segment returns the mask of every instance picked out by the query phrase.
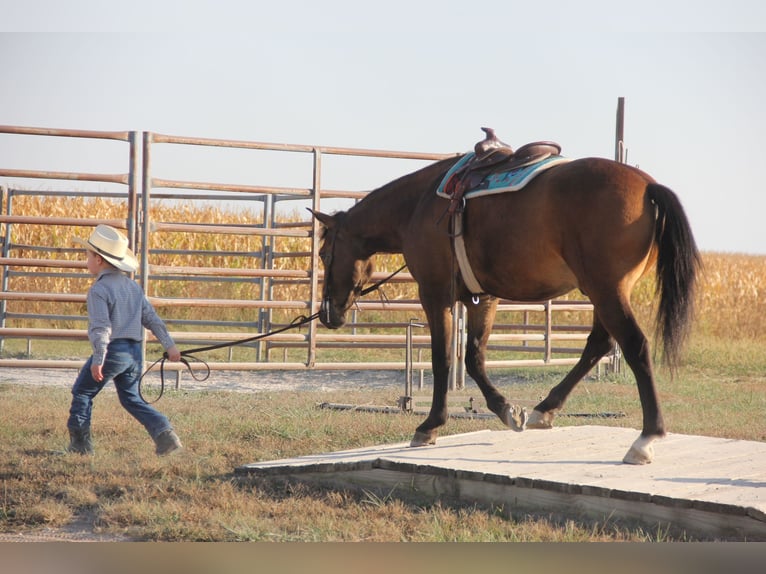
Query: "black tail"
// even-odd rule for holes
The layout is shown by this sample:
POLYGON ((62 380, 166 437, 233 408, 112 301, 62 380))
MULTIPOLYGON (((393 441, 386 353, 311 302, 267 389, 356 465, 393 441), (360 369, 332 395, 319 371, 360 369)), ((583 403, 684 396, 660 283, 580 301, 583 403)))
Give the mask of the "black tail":
POLYGON ((673 371, 678 364, 681 350, 689 333, 694 313, 695 292, 701 260, 686 214, 677 196, 669 189, 661 185, 652 183, 647 186, 647 193, 657 208, 657 220, 655 232, 655 241, 658 251, 657 270, 657 283, 660 296, 656 328, 657 337, 662 339, 664 359, 673 371))

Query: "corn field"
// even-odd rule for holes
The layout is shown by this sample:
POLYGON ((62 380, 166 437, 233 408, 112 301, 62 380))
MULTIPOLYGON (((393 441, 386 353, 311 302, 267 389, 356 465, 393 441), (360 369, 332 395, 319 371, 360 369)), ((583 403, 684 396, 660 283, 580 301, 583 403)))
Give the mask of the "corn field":
MULTIPOLYGON (((766 256, 704 252, 703 270, 698 291, 695 331, 707 335, 737 339, 766 339, 764 320, 766 316, 766 256)), ((233 234, 220 235, 168 231, 149 235, 152 265, 248 269, 260 260, 252 255, 263 252, 265 238, 233 234)), ((82 253, 74 248, 72 236, 87 237, 93 228, 50 225, 12 224, 12 244, 26 247, 14 250, 11 256, 22 258, 51 257, 74 261, 84 261, 82 253), (42 246, 55 250, 55 255, 44 255, 34 246, 42 246)), ((13 213, 42 217, 96 217, 108 219, 126 219, 125 203, 100 198, 23 195, 14 198, 13 213)), ((203 299, 257 300, 262 296, 259 282, 246 280, 230 281, 221 280, 192 282, 168 279, 151 282, 152 296, 203 299)), ((150 216, 153 221, 245 225, 262 222, 263 214, 250 211, 228 211, 210 206, 198 206, 189 203, 177 205, 154 205, 150 216)), ((92 279, 83 270, 83 275, 73 278, 71 270, 50 269, 45 273, 12 277, 9 284, 10 291, 49 293, 85 293, 92 279)), ((270 249, 276 254, 274 268, 307 270, 310 265, 310 238, 274 237, 270 249)), ((217 319, 245 321, 253 319, 258 310, 206 308, 194 309, 172 307, 162 312, 167 318, 208 318, 214 314, 217 319)), ((8 312, 35 314, 85 315, 84 304, 54 303, 39 301, 8 301, 8 312)), ((642 325, 649 325, 654 312, 655 293, 653 281, 645 278, 633 293, 633 304, 642 325)), ((276 300, 308 300, 308 286, 304 281, 275 282, 271 296, 276 300)), ((410 283, 391 283, 385 287, 385 296, 392 300, 416 300, 416 286, 410 283)), ((393 271, 403 263, 400 255, 379 255, 374 259, 378 271, 393 271)), ((65 320, 41 325, 30 319, 15 326, 73 328, 65 320)), ((299 225, 307 220, 307 215, 294 213, 282 216, 278 223, 299 225)), ((576 311, 560 318, 567 324, 587 324, 589 320, 576 311)), ((585 299, 578 292, 572 292, 567 299, 585 299)), ((41 269, 29 267, 14 270, 34 272, 41 269)), ((275 311, 288 318, 292 311, 275 311)), ((511 322, 519 319, 510 316, 502 321, 511 322)), ((0 228, 3 237, 6 231, 4 223, 0 228)))

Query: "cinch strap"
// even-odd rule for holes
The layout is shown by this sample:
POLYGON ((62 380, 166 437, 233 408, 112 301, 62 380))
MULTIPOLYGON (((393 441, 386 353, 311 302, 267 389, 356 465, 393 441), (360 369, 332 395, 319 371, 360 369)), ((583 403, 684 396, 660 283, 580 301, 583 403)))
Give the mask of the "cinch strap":
POLYGON ((453 215, 453 239, 455 254, 462 277, 466 286, 473 295, 483 294, 484 292, 472 270, 470 263, 468 259, 463 237, 463 211, 456 211, 453 215))

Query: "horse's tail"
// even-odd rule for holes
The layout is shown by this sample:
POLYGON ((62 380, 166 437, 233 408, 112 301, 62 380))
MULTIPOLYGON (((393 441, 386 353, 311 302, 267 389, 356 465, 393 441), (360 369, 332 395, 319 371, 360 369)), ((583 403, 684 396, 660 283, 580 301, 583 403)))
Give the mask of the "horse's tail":
POLYGON ((656 272, 657 286, 660 296, 656 327, 656 336, 662 339, 664 360, 673 372, 678 364, 682 347, 689 333, 694 312, 695 292, 701 260, 686 214, 677 196, 668 188, 655 183, 649 183, 646 191, 657 209, 657 218, 655 230, 655 242, 658 253, 656 272))

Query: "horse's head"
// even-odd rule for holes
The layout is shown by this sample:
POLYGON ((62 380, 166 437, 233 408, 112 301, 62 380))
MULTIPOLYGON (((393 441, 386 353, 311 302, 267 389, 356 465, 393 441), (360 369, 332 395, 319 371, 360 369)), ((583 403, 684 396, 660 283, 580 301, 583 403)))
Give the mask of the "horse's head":
POLYGON ((322 244, 319 252, 325 271, 320 316, 321 321, 327 328, 336 329, 344 326, 346 312, 355 302, 372 273, 373 267, 370 254, 365 253, 362 240, 350 233, 345 223, 345 211, 331 216, 311 209, 313 215, 323 226, 322 244))

